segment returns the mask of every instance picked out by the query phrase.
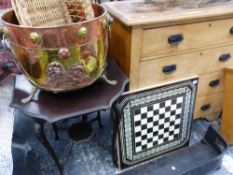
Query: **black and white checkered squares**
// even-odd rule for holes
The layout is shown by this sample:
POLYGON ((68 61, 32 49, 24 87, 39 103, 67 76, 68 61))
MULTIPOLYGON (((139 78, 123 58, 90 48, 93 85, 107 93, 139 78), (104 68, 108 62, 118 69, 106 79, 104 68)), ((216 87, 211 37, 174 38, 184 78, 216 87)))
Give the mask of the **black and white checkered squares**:
POLYGON ((120 116, 119 131, 119 139, 117 143, 119 143, 119 149, 122 165, 127 166, 133 165, 148 159, 165 153, 188 144, 189 138, 195 99, 197 87, 197 78, 193 78, 185 81, 179 82, 132 93, 127 93, 121 97, 117 104, 117 112, 120 116))
POLYGON ((179 138, 180 128, 181 122, 181 118, 183 102, 183 96, 177 98, 171 99, 158 103, 149 106, 143 107, 134 111, 134 122, 135 144, 135 152, 137 153, 161 144, 167 143, 174 140, 179 138))

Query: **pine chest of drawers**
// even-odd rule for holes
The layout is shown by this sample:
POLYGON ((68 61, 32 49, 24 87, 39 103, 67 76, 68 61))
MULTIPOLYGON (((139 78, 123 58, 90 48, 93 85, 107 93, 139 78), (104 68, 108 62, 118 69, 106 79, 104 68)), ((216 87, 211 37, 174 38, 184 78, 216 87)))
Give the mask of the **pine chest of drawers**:
POLYGON ((222 103, 224 87, 224 83, 223 68, 233 64, 233 2, 229 1, 214 3, 209 2, 203 3, 200 1, 189 2, 178 0, 171 1, 154 1, 150 2, 138 1, 125 1, 105 3, 107 9, 114 19, 112 26, 112 32, 109 50, 109 55, 117 60, 119 64, 124 71, 130 78, 130 90, 151 86, 163 83, 167 81, 172 81, 194 75, 199 75, 199 84, 196 103, 194 118, 205 117, 212 119, 216 117, 222 109, 222 103))

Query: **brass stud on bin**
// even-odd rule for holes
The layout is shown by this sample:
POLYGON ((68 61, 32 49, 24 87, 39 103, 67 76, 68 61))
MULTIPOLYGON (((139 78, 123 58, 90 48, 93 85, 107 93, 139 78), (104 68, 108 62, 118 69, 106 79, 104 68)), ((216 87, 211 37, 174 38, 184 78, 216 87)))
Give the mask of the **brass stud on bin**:
POLYGON ((61 59, 67 59, 71 56, 70 55, 69 49, 65 48, 60 48, 58 52, 58 57, 61 59))
POLYGON ((78 37, 81 39, 83 39, 87 37, 87 32, 88 34, 87 29, 86 27, 81 27, 78 32, 78 37))
POLYGON ((31 32, 29 37, 30 37, 31 42, 35 44, 39 44, 38 45, 42 43, 42 39, 40 35, 39 34, 35 32, 31 32))

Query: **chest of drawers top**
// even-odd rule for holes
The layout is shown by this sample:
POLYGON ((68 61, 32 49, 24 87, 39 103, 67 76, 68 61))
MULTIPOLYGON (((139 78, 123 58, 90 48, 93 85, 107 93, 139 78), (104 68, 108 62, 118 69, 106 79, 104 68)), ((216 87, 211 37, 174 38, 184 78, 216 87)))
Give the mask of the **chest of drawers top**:
POLYGON ((150 0, 135 0, 133 1, 118 1, 105 3, 105 7, 106 6, 110 14, 121 21, 124 25, 129 26, 144 26, 150 27, 151 25, 155 26, 172 25, 184 22, 191 22, 218 18, 225 17, 233 14, 233 0, 217 0, 219 1, 205 0, 154 0, 156 1, 150 0))

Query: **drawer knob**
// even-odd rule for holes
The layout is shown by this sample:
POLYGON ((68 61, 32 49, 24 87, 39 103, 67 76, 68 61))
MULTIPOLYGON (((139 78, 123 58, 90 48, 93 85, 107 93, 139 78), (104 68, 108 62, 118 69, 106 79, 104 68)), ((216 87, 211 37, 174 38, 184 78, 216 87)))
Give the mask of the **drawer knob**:
POLYGON ((233 35, 233 25, 230 29, 229 33, 232 35, 233 35))
POLYGON ((175 34, 177 35, 172 35, 168 37, 168 43, 171 45, 176 45, 180 43, 184 40, 183 34, 175 34))
POLYGON ((176 71, 176 65, 174 64, 170 65, 168 65, 163 67, 163 73, 168 74, 170 74, 176 71))
POLYGON ((211 105, 210 104, 206 104, 202 106, 201 105, 201 110, 204 111, 206 111, 210 109, 211 105))
POLYGON ((218 79, 210 81, 209 86, 211 87, 215 87, 219 85, 220 84, 220 80, 218 79))
POLYGON ((225 54, 224 54, 219 57, 219 61, 221 62, 225 62, 229 60, 231 58, 231 54, 229 53, 225 54))

